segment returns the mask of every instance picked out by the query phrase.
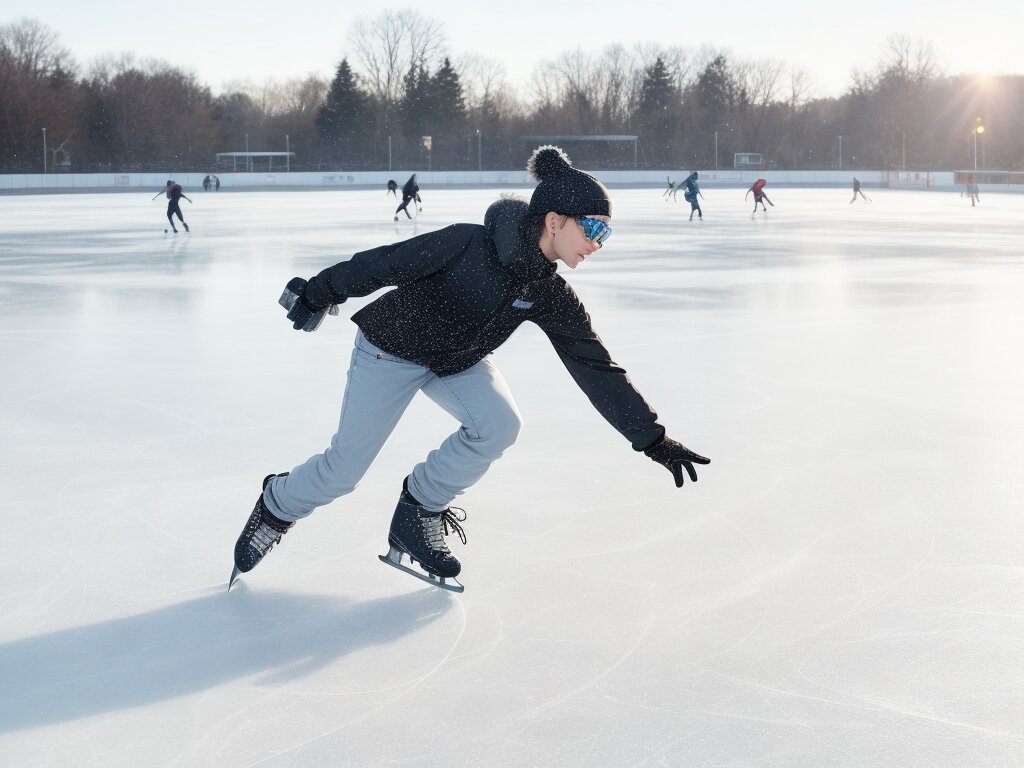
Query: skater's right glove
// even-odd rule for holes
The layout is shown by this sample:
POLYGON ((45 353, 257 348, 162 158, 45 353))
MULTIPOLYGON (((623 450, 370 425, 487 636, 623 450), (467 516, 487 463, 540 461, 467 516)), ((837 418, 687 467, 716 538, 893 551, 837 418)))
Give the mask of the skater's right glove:
POLYGON ((668 437, 664 437, 653 445, 644 450, 645 454, 655 462, 664 466, 672 473, 677 488, 684 485, 683 467, 693 483, 697 481, 697 475, 693 464, 706 465, 710 463, 710 459, 695 453, 680 443, 668 437))
POLYGON ((307 281, 299 277, 294 277, 288 283, 279 300, 279 304, 288 310, 287 318, 292 321, 294 329, 312 332, 318 328, 327 314, 334 315, 339 315, 338 306, 333 304, 323 307, 318 307, 313 305, 306 296, 307 281))

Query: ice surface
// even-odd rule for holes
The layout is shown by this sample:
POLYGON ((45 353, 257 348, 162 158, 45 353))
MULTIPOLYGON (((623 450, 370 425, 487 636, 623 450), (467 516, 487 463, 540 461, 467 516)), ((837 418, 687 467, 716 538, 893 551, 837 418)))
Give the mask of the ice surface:
POLYGON ((286 470, 324 448, 335 426, 353 334, 354 299, 314 334, 293 332, 276 300, 285 284, 363 249, 457 221, 478 221, 497 190, 425 190, 419 222, 390 221, 397 201, 381 191, 189 192, 191 235, 163 236, 165 203, 141 194, 0 196, 0 478, 0 763, 11 766, 872 766, 1012 766, 1024 763, 1024 340, 1023 195, 985 193, 977 209, 955 193, 867 190, 874 202, 849 205, 849 189, 769 189, 776 208, 752 218, 742 189, 706 189, 704 222, 686 222, 687 205, 663 201, 660 189, 615 191, 615 234, 601 253, 567 276, 580 293, 604 340, 675 437, 714 461, 682 489, 609 427, 576 388, 539 330, 525 325, 495 356, 527 420, 520 443, 456 503, 468 510, 462 596, 440 593, 379 563, 403 475, 455 427, 429 400, 418 398, 358 490, 305 520, 229 594, 232 546, 267 473, 286 470))

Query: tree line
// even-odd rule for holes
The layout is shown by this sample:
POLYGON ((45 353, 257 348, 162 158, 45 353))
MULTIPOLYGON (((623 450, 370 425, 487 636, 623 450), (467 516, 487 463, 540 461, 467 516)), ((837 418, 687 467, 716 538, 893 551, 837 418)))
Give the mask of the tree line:
POLYGON ((976 151, 979 167, 1019 171, 1024 165, 1024 76, 945 75, 931 44, 902 35, 888 37, 872 70, 853 72, 846 92, 836 97, 812 98, 808 72, 774 59, 743 59, 710 47, 692 49, 645 44, 563 52, 554 59, 538 63, 522 94, 508 84, 500 63, 478 55, 450 56, 441 23, 415 11, 399 9, 356 21, 347 35, 346 54, 329 80, 316 74, 282 83, 247 84, 216 95, 192 73, 158 59, 139 60, 132 53, 104 57, 82 72, 56 32, 37 20, 25 19, 0 26, 0 173, 39 173, 45 162, 49 172, 226 170, 215 165, 216 152, 292 150, 292 170, 467 170, 520 168, 538 136, 637 135, 638 142, 563 142, 578 165, 589 168, 730 168, 736 152, 761 153, 770 167, 801 169, 846 167, 932 169, 972 168, 976 151))

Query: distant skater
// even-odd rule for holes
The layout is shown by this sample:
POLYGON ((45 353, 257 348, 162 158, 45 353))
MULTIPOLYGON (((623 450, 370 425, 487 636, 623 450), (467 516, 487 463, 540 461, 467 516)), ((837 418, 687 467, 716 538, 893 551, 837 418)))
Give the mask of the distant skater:
POLYGON ((761 178, 756 180, 752 186, 746 191, 745 200, 748 198, 751 192, 754 194, 754 206, 753 213, 756 213, 759 202, 766 213, 765 200, 774 207, 774 203, 771 201, 763 190, 767 183, 766 179, 761 178))
POLYGON ((419 195, 419 188, 416 179, 415 172, 404 185, 402 191, 402 201, 395 212, 394 220, 398 222, 398 213, 404 211, 408 218, 412 218, 407 209, 409 203, 415 201, 417 204, 416 208, 419 213, 422 210, 421 205, 421 199, 419 195))
POLYGON ((698 197, 703 197, 697 181, 698 177, 698 172, 694 171, 682 182, 686 187, 686 191, 683 198, 691 204, 691 210, 689 220, 691 222, 695 211, 701 221, 702 219, 702 211, 699 202, 698 197))
POLYGON ((182 187, 172 180, 168 180, 166 184, 166 188, 157 193, 152 199, 154 200, 161 194, 165 194, 168 199, 167 218, 173 231, 177 233, 178 231, 174 224, 173 215, 177 215, 186 232, 190 232, 188 224, 184 220, 179 203, 180 199, 184 197, 188 202, 192 203, 191 199, 184 195, 182 187))
POLYGON ((667 188, 663 194, 663 198, 667 199, 671 198, 672 201, 676 201, 676 195, 678 190, 675 184, 671 179, 667 177, 667 188))
POLYGON ((975 177, 972 175, 967 179, 965 192, 971 201, 972 207, 975 207, 977 203, 980 203, 980 197, 975 177))
POLYGON ((387 189, 390 194, 397 197, 397 191, 398 187, 397 182, 393 179, 389 179, 387 183, 387 189))
POLYGON ((858 194, 862 197, 865 201, 870 202, 869 198, 865 196, 861 189, 861 182, 855 176, 853 179, 853 196, 850 202, 851 204, 856 201, 858 194))

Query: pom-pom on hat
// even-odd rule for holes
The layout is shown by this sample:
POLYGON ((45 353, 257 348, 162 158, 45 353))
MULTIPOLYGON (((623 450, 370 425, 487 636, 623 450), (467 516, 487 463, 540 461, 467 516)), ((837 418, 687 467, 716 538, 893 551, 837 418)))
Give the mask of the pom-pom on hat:
POLYGON ((529 208, 530 214, 543 215, 552 211, 561 214, 578 216, 593 215, 611 216, 611 203, 608 191, 598 179, 573 167, 566 153, 556 146, 547 145, 536 148, 528 161, 527 169, 539 183, 531 197, 529 208))

